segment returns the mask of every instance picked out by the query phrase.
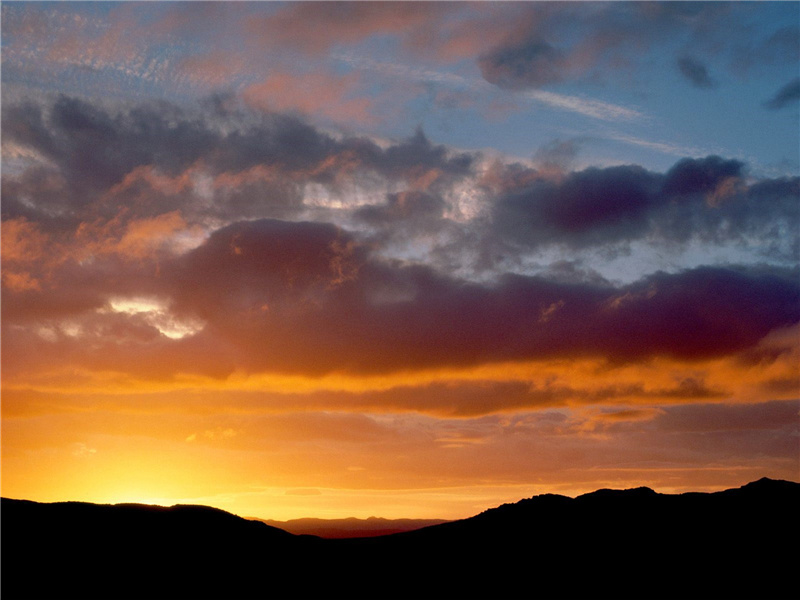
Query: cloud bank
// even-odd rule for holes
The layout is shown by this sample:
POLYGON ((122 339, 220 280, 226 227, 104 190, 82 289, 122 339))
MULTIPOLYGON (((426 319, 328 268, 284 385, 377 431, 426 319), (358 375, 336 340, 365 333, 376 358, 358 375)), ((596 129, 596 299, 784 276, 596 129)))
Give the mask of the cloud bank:
POLYGON ((61 94, 48 101, 24 101, 3 106, 4 144, 25 149, 26 167, 3 175, 3 288, 4 370, 9 380, 43 377, 50 371, 111 372, 145 380, 177 381, 182 375, 223 378, 238 374, 312 377, 397 375, 436 370, 466 370, 501 364, 580 360, 643 365, 656 359, 701 364, 754 352, 772 333, 796 326, 800 317, 797 267, 798 179, 752 179, 743 162, 714 156, 682 159, 664 174, 631 165, 568 171, 545 159, 541 166, 494 162, 478 153, 458 152, 431 142, 421 130, 393 143, 325 133, 294 115, 252 113, 244 104, 223 108, 213 99, 189 109, 163 103, 107 108, 61 94), (614 252, 643 242, 661 244, 665 251, 691 243, 750 249, 759 259, 747 264, 711 264, 671 271, 647 270, 624 284, 580 268, 580 252, 614 252), (563 258, 541 261, 556 249, 563 258), (525 268, 524 256, 541 267, 525 268))

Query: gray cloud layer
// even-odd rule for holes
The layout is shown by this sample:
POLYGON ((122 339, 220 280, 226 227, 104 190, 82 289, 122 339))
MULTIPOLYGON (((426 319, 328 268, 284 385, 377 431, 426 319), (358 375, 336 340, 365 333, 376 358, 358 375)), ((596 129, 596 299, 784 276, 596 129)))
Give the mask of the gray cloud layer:
MULTIPOLYGON (((457 153, 431 143, 420 130, 407 139, 381 146, 366 138, 330 136, 296 118, 274 114, 256 117, 207 105, 193 112, 164 104, 145 104, 115 111, 62 95, 49 104, 29 102, 3 105, 4 143, 13 143, 37 157, 25 170, 3 174, 4 238, 4 332, 10 352, 28 352, 15 327, 95 314, 91 327, 155 347, 146 360, 149 369, 270 370, 319 374, 334 371, 378 373, 435 366, 465 366, 497 361, 582 356, 635 362, 659 355, 689 360, 747 351, 771 331, 800 321, 800 290, 796 268, 776 266, 707 266, 670 273, 653 272, 620 286, 556 260, 540 277, 508 273, 489 262, 491 277, 480 282, 443 269, 437 252, 456 257, 489 248, 515 257, 550 247, 599 250, 646 239, 678 244, 694 238, 719 245, 762 244, 765 256, 796 264, 799 178, 750 180, 744 163, 715 156, 682 159, 662 175, 634 165, 587 169, 554 175, 519 164, 502 164, 487 172, 480 154, 457 153), (163 340, 148 318, 103 312, 110 298, 143 295, 164 299, 175 319, 206 324, 203 330, 178 342, 163 340), (310 207, 303 187, 314 183, 334 193, 346 181, 379 189, 380 202, 310 207), (386 251, 388 242, 431 243, 431 254, 410 259, 386 251), (464 187, 481 198, 473 216, 455 215, 452 198, 464 187), (204 234, 187 251, 162 240, 200 224, 204 234), (191 354, 209 356, 208 348, 218 348, 210 360, 191 367, 191 354), (206 192, 192 178, 210 178, 206 192)), ((131 359, 115 346, 99 354, 66 339, 60 350, 108 366, 131 359)))

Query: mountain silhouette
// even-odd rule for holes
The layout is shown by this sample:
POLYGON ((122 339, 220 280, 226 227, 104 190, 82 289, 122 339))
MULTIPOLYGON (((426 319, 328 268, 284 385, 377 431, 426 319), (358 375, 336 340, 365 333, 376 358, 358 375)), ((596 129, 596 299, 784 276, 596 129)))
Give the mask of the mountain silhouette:
POLYGON ((600 490, 574 498, 548 494, 493 508, 473 517, 392 535, 352 539, 327 539, 290 533, 213 508, 198 506, 101 505, 73 502, 47 504, 2 498, 2 599, 43 598, 467 598, 796 598, 799 483, 762 479, 739 488, 713 493, 659 494, 650 489, 600 490))
POLYGON ((410 531, 447 522, 443 519, 390 519, 375 517, 370 517, 366 519, 353 518, 333 519, 305 518, 282 521, 252 518, 252 520, 259 520, 270 526, 279 528, 297 535, 313 535, 324 538, 331 539, 366 537, 373 537, 410 531))

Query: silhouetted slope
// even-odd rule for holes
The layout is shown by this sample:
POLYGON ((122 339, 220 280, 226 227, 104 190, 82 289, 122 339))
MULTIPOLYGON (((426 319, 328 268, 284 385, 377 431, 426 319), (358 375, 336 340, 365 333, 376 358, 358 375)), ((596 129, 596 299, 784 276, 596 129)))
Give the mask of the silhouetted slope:
MULTIPOLYGON (((662 495, 644 487, 631 490, 601 490, 574 498, 547 494, 489 510, 471 518, 391 537, 396 545, 391 554, 414 553, 419 563, 442 563, 442 556, 470 579, 462 589, 475 597, 688 598, 796 598, 798 589, 795 576, 798 555, 795 541, 799 532, 797 511, 800 506, 800 484, 763 479, 738 489, 709 494, 662 495)), ((435 592, 447 595, 449 586, 444 582, 435 592)))
POLYGON ((282 521, 256 519, 270 526, 278 528, 296 535, 312 535, 329 539, 336 539, 366 537, 373 537, 411 531, 447 522, 442 519, 390 519, 371 517, 367 519, 350 518, 340 519, 329 519, 305 518, 282 521))
POLYGON ((177 506, 169 508, 130 504, 118 505, 98 505, 74 502, 46 504, 2 499, 2 598, 30 597, 43 598, 127 598, 238 597, 251 595, 254 572, 269 573, 270 563, 279 564, 296 553, 297 537, 255 521, 248 521, 221 510, 200 506, 177 506))
POLYGON ((711 494, 662 495, 645 488, 624 491, 602 490, 574 498, 547 494, 492 509, 471 518, 389 536, 333 541, 290 534, 206 507, 101 506, 77 503, 44 504, 2 499, 2 598, 281 598, 285 597, 410 598, 795 598, 800 483, 761 480, 739 488, 711 494))

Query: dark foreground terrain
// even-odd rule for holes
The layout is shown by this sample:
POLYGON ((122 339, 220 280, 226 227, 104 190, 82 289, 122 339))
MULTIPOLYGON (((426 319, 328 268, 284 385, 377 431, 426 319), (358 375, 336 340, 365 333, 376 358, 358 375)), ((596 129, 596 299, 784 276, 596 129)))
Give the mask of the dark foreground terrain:
POLYGON ((270 526, 279 528, 297 535, 314 535, 328 539, 337 539, 361 537, 374 537, 410 531, 444 523, 449 521, 438 519, 390 519, 371 517, 365 519, 352 518, 338 519, 303 518, 284 521, 268 520, 252 518, 252 520, 259 520, 270 526))
POLYGON ((22 500, 2 499, 2 600, 18 598, 413 598, 798 598, 798 532, 799 483, 763 479, 740 488, 709 494, 662 495, 646 488, 619 491, 602 490, 574 498, 546 494, 494 509, 471 518, 389 536, 336 541, 295 535, 212 508, 197 506, 96 505, 84 503, 41 504, 22 500))

